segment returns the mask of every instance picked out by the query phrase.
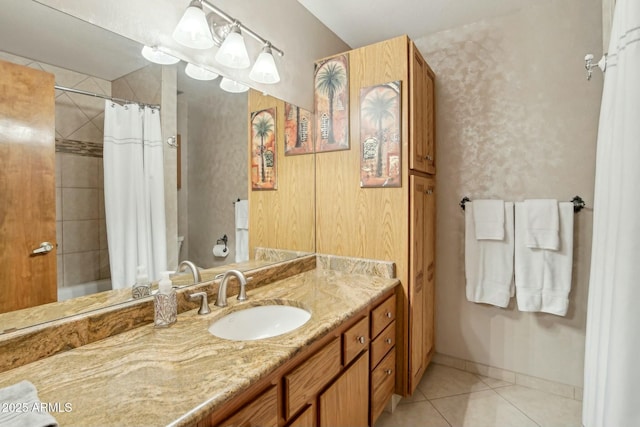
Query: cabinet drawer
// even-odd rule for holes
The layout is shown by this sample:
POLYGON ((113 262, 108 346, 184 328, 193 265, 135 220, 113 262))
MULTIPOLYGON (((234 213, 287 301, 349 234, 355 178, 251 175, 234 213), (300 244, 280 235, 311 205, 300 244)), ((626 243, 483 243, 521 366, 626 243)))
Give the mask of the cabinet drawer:
POLYGON ((393 321, 381 334, 372 341, 371 348, 371 360, 370 367, 375 368, 385 355, 395 346, 396 340, 396 330, 395 321, 393 321))
POLYGON ((377 307, 371 312, 371 337, 374 338, 388 326, 391 322, 395 320, 396 314, 396 296, 394 295, 388 299, 377 307))
POLYGON ((342 337, 343 341, 343 365, 345 366, 349 363, 362 351, 366 350, 369 344, 369 317, 367 316, 343 333, 342 337))
POLYGON ((233 415, 218 424, 221 426, 244 426, 248 427, 255 426, 271 426, 276 427, 278 423, 277 398, 277 387, 273 386, 245 406, 233 415))
POLYGON ((373 425, 382 412, 393 393, 395 386, 395 347, 387 355, 377 367, 372 371, 371 378, 371 425, 373 425))
POLYGON ((322 388, 332 380, 341 370, 341 350, 340 339, 336 338, 319 351, 313 356, 289 373, 284 376, 285 400, 285 419, 289 419, 293 415, 308 402, 312 400, 322 388))

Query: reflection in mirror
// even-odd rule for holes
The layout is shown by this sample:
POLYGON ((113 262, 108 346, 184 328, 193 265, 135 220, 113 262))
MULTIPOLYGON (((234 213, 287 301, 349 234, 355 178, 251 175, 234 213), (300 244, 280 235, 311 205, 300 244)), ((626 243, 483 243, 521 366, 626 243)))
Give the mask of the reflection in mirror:
MULTIPOLYGON (((98 94, 162 105, 163 112, 176 111, 178 147, 164 150, 176 150, 180 164, 165 166, 166 173, 178 173, 178 188, 165 188, 165 193, 174 192, 174 206, 167 206, 167 223, 174 221, 176 259, 188 259, 205 270, 202 280, 209 280, 235 262, 235 202, 248 198, 247 157, 247 94, 227 94, 219 89, 218 82, 196 81, 185 76, 183 63, 163 68, 145 61, 140 54, 139 44, 34 2, 9 0, 4 2, 0 26, 0 60, 39 69, 54 74, 57 85, 98 94), (167 87, 177 87, 177 105, 167 105, 162 96, 167 87), (226 235, 227 256, 214 256, 213 247, 226 235)), ((111 291, 107 228, 105 218, 102 149, 104 125, 104 100, 70 92, 56 91, 55 134, 55 201, 57 250, 51 252, 57 256, 57 289, 59 302, 0 314, 0 333, 131 300, 131 288, 111 291)), ((245 271, 268 264, 254 260, 235 267, 245 271)), ((188 276, 173 276, 177 284, 188 284, 188 276)), ((177 262, 168 265, 169 270, 177 267, 177 262)))

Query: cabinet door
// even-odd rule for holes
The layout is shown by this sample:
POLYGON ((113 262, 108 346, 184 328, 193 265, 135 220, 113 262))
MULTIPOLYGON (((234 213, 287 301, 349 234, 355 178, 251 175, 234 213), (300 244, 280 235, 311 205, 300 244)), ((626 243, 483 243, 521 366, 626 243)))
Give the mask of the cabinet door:
POLYGON ((436 197, 434 180, 428 178, 427 182, 426 192, 424 196, 425 202, 424 226, 425 246, 424 250, 425 268, 424 297, 424 307, 423 326, 424 330, 423 339, 423 343, 425 362, 424 370, 432 356, 434 348, 435 314, 435 243, 436 239, 435 234, 436 226, 435 219, 436 205, 435 201, 436 197))
POLYGON ((410 87, 410 152, 409 165, 410 169, 431 174, 435 173, 435 159, 434 98, 434 88, 433 73, 414 44, 410 42, 410 87))
POLYGON ((434 283, 435 203, 435 185, 432 179, 416 176, 410 176, 411 196, 411 206, 410 219, 411 223, 410 238, 411 245, 410 258, 409 317, 410 337, 410 392, 414 391, 424 373, 432 353, 434 338, 434 283))
POLYGON ((319 397, 319 425, 328 427, 333 426, 350 426, 355 427, 368 425, 369 400, 369 353, 365 352, 319 397))
POLYGON ((274 427, 278 425, 277 398, 277 387, 274 386, 263 393, 234 414, 219 424, 221 426, 238 426, 247 427, 258 426, 263 427, 270 426, 274 427))

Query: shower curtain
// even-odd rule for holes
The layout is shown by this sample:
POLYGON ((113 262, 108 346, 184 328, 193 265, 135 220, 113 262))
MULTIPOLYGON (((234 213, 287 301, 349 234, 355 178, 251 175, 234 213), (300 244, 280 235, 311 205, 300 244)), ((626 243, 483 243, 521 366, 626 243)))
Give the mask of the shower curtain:
POLYGON ((640 426, 640 365, 638 361, 640 354, 640 215, 640 194, 637 189, 640 178, 640 0, 618 0, 615 9, 608 55, 598 133, 594 206, 594 224, 585 354, 585 378, 583 402, 583 423, 584 427, 615 426, 640 426))
POLYGON ((144 265, 151 280, 159 280, 161 271, 167 270, 167 261, 164 194, 164 164, 159 111, 148 107, 140 107, 134 103, 122 106, 106 100, 105 110, 104 151, 103 150, 105 207, 111 276, 113 289, 121 289, 130 287, 135 283, 137 266, 144 265))

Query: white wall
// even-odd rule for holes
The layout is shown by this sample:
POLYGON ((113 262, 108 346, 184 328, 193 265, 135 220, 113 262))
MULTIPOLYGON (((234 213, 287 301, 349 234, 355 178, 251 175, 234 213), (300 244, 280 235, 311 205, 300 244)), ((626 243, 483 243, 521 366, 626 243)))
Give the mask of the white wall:
POLYGON ((437 201, 437 251, 436 285, 437 335, 436 350, 440 353, 496 367, 576 386, 582 385, 583 361, 592 222, 592 211, 584 210, 576 216, 573 282, 568 315, 564 318, 548 314, 519 312, 513 303, 506 309, 466 302, 464 290, 464 215, 458 204, 465 194, 472 199, 495 198, 517 201, 527 198, 555 198, 566 201, 579 194, 592 206, 597 126, 603 77, 598 71, 590 82, 586 82, 583 58, 586 52, 599 53, 601 46, 601 0, 567 0, 560 2, 545 0, 520 12, 423 37, 415 42, 436 74, 438 196, 437 201))

